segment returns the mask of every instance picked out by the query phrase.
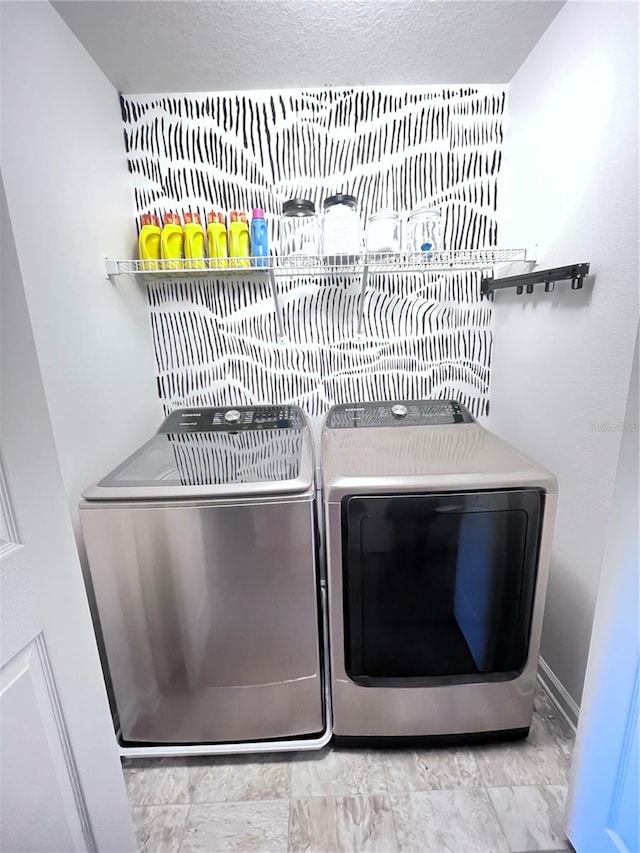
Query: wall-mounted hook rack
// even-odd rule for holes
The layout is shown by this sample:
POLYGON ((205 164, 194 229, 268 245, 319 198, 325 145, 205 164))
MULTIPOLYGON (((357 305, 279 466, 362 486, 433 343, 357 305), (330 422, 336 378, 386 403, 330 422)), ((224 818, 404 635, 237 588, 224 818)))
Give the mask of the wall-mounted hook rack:
POLYGON ((481 284, 481 294, 493 298, 495 291, 515 287, 518 294, 522 294, 525 289, 527 294, 533 293, 535 284, 544 284, 545 292, 552 292, 557 282, 571 280, 571 290, 577 290, 582 288, 584 279, 589 272, 590 264, 586 263, 576 264, 501 278, 483 277, 481 284))

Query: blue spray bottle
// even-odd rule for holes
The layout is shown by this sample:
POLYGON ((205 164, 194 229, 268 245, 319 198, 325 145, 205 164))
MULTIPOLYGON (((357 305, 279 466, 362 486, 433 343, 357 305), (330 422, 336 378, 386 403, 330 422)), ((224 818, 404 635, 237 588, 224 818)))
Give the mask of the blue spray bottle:
POLYGON ((251 240, 251 253, 255 260, 254 262, 257 267, 266 267, 268 264, 268 236, 267 227, 264 216, 264 210, 255 208, 252 212, 252 216, 250 236, 251 240))

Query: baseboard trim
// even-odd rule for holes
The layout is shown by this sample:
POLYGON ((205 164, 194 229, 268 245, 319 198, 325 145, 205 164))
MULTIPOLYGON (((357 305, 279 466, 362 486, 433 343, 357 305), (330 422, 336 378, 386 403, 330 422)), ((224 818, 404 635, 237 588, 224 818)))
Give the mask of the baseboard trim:
POLYGON ((579 712, 579 707, 567 691, 555 674, 542 657, 539 657, 539 664, 538 679, 541 685, 548 695, 552 703, 558 712, 571 728, 575 735, 578 722, 579 712))

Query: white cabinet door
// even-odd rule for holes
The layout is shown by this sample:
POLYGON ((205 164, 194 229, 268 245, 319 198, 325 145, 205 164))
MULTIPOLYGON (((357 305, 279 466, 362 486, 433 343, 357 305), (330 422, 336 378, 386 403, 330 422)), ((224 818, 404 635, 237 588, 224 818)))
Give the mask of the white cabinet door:
POLYGON ((0 181, 0 722, 0 850, 4 853, 95 851, 122 853, 135 850, 132 823, 75 544, 60 473, 3 189, 0 181))
POLYGON ((639 724, 640 682, 638 499, 638 344, 637 342, 608 533, 577 736, 567 822, 567 835, 578 853, 638 853, 640 846, 639 724))

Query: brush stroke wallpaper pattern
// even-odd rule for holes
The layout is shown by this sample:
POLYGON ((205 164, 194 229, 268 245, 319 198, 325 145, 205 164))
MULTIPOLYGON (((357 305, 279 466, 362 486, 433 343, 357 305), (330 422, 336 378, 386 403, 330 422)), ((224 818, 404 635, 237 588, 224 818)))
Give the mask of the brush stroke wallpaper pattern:
MULTIPOLYGON (((370 213, 385 206, 407 211, 423 202, 440 208, 444 221, 444 248, 466 249, 496 246, 497 177, 500 167, 506 94, 503 86, 439 86, 416 89, 378 88, 122 97, 124 133, 137 213, 197 210, 204 220, 209 210, 264 208, 271 228, 272 250, 277 252, 277 220, 284 201, 295 196, 311 198, 320 210, 323 198, 340 191, 357 195, 363 224, 370 213)), ((492 337, 490 303, 481 300, 478 272, 372 275, 365 304, 363 336, 355 337, 360 280, 353 276, 280 278, 279 289, 284 311, 285 342, 279 341, 269 282, 257 277, 165 280, 151 283, 148 289, 160 395, 167 411, 183 406, 246 404, 263 402, 300 404, 311 416, 320 417, 331 405, 347 401, 457 397, 477 415, 487 414, 492 337)))

